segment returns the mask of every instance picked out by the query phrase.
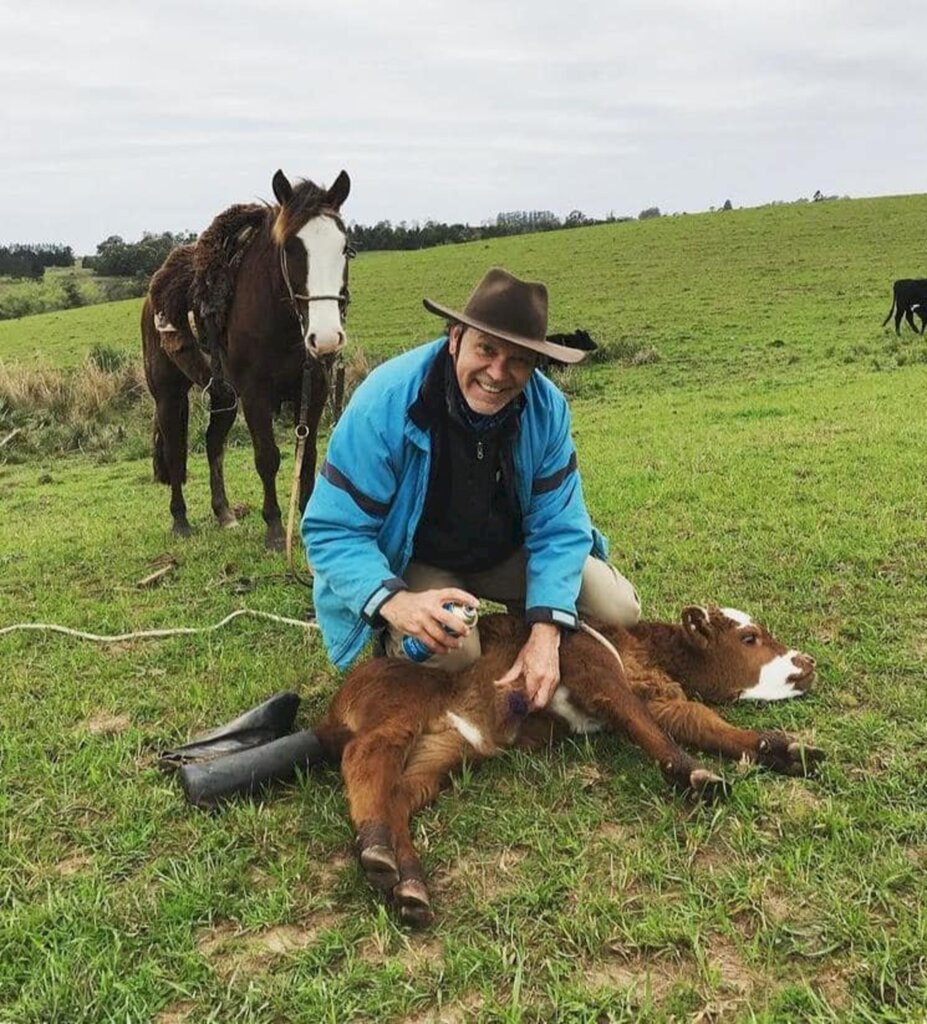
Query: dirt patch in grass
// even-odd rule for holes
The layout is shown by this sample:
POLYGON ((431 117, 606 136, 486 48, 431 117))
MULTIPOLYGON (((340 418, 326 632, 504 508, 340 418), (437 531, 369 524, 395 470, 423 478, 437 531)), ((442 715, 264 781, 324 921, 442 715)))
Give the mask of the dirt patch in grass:
POLYGON ((305 925, 283 924, 251 932, 242 932, 234 922, 224 922, 201 932, 196 941, 197 950, 210 962, 220 976, 227 977, 236 972, 257 973, 267 968, 274 958, 306 948, 315 942, 321 932, 338 924, 340 918, 333 914, 321 914, 305 925))
POLYGON ((401 964, 410 977, 420 977, 423 972, 442 965, 444 961, 444 946, 440 939, 428 934, 409 934, 399 938, 399 948, 394 950, 395 942, 383 941, 375 935, 365 940, 359 948, 359 956, 365 962, 374 965, 380 965, 389 960, 395 961, 401 964))
POLYGON ((400 1024, 464 1024, 476 1019, 482 1004, 482 998, 475 995, 442 1007, 429 1009, 424 1012, 411 1017, 404 1018, 400 1024))
POLYGON ((841 1015, 850 1010, 853 1004, 853 997, 851 991, 851 982, 854 972, 851 968, 845 966, 839 968, 835 967, 829 968, 820 972, 809 979, 809 983, 821 994, 828 1005, 832 1010, 841 1015))
POLYGON ((152 1024, 184 1024, 189 1018, 195 1007, 194 1003, 190 1001, 181 1001, 174 1004, 157 1014, 152 1019, 152 1024))
POLYGON ((76 854, 70 857, 64 858, 55 865, 55 870, 63 877, 69 877, 80 873, 89 869, 92 863, 91 858, 85 855, 76 854))
POLYGON ((528 856, 528 850, 517 847, 505 847, 499 852, 474 854, 460 857, 456 862, 435 872, 429 884, 429 888, 436 899, 432 902, 447 903, 460 889, 468 889, 478 894, 482 903, 488 903, 510 891, 517 881, 517 866, 528 856))
POLYGON ((617 957, 589 967, 583 973, 584 986, 592 990, 603 989, 633 989, 636 996, 641 1000, 648 991, 653 1003, 660 1003, 674 986, 680 984, 694 984, 697 980, 697 972, 694 964, 687 960, 675 962, 656 958, 632 957, 634 958, 617 957))
POLYGON ((115 715, 106 711, 98 711, 77 726, 76 731, 96 735, 116 735, 126 732, 132 725, 130 718, 126 715, 115 715))
POLYGON ((726 992, 749 998, 757 984, 757 976, 744 961, 736 945, 725 937, 713 936, 706 942, 707 962, 710 973, 717 974, 719 988, 726 992))

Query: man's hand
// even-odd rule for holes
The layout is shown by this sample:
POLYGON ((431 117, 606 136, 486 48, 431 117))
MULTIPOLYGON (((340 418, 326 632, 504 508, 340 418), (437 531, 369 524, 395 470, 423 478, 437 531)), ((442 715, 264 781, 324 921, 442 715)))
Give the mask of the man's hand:
POLYGON ((552 623, 534 623, 528 640, 519 652, 513 665, 507 673, 496 682, 497 686, 510 686, 520 678, 524 678, 524 688, 532 710, 545 708, 559 683, 560 675, 559 648, 560 644, 560 628, 552 623))
POLYGON ((470 629, 461 619, 442 606, 447 603, 463 604, 476 608, 480 605, 477 598, 465 591, 455 588, 443 588, 419 592, 404 590, 398 591, 380 607, 379 613, 396 631, 417 637, 435 654, 446 654, 460 646, 460 640, 449 635, 444 629, 445 625, 461 637, 469 636, 470 629))

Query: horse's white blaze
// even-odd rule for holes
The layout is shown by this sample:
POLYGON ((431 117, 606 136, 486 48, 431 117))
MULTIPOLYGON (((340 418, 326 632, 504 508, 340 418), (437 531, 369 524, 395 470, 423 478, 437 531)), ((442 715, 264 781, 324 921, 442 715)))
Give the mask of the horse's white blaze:
POLYGON ((753 624, 752 618, 744 612, 731 608, 722 608, 721 611, 725 616, 741 626, 745 626, 753 624))
POLYGON ((602 730, 603 726, 602 722, 586 714, 569 702, 570 692, 565 686, 561 685, 556 689, 548 706, 549 710, 565 721, 572 733, 594 733, 602 730))
POLYGON ((484 751, 487 747, 485 739, 480 729, 472 722, 452 712, 448 711, 446 717, 450 725, 473 747, 478 751, 484 751))
POLYGON ((304 288, 300 289, 294 281, 294 289, 310 296, 305 341, 319 355, 330 354, 339 351, 345 343, 345 335, 342 327, 338 297, 342 289, 345 264, 345 236, 333 217, 322 215, 309 220, 297 235, 302 242, 307 252, 308 274, 304 288), (318 299, 319 295, 332 298, 318 299))
POLYGON ((777 657, 764 666, 760 673, 759 681, 755 686, 741 693, 739 699, 748 700, 776 701, 801 696, 803 692, 789 681, 789 677, 797 674, 799 670, 793 660, 800 652, 791 650, 777 657))

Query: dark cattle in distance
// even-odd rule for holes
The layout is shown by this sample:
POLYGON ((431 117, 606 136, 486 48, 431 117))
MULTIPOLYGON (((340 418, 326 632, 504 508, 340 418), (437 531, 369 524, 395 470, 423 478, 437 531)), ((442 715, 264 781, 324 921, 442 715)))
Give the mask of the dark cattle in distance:
POLYGON ((900 334, 900 323, 903 316, 911 328, 917 333, 923 333, 927 315, 927 279, 899 279, 894 282, 892 306, 881 326, 886 326, 894 314, 896 334, 900 334), (915 313, 921 320, 921 327, 919 332, 914 320, 915 313))

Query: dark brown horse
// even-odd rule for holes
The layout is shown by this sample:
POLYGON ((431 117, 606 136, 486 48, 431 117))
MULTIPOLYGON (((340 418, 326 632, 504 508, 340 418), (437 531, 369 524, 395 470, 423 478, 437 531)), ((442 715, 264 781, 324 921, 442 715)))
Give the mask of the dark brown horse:
POLYGON ((153 460, 156 480, 170 485, 174 533, 185 537, 190 533, 182 487, 186 479, 189 391, 193 383, 209 391, 210 413, 206 436, 213 512, 221 526, 237 526, 226 495, 223 470, 224 444, 241 402, 253 443, 255 464, 263 485, 267 548, 282 548, 284 537, 275 481, 281 458, 271 421, 283 402, 291 402, 299 417, 304 365, 309 367, 311 384, 306 418, 307 442, 300 480, 300 508, 304 508, 314 481, 317 430, 329 388, 329 377, 325 363, 346 344, 344 320, 348 298, 348 238, 339 211, 349 192, 350 180, 343 170, 327 191, 307 180, 292 186, 281 170, 272 178, 276 205, 254 204, 234 206, 218 216, 195 244, 176 248, 153 278, 142 310, 141 329, 146 379, 156 405, 153 460))

